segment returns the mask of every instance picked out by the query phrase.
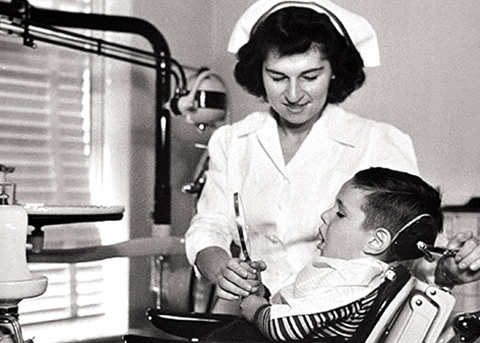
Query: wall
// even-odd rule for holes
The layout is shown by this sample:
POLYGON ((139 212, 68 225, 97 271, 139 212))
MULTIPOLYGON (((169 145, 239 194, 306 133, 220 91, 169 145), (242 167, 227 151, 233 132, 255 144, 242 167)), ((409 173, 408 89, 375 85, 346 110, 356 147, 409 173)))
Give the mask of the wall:
MULTIPOLYGON (((337 3, 365 16, 377 30, 381 50, 382 66, 368 71, 366 84, 344 104, 347 108, 363 116, 392 123, 411 135, 415 145, 422 174, 428 181, 442 189, 446 203, 463 203, 472 196, 480 194, 479 174, 480 170, 478 127, 480 127, 480 118, 477 114, 480 103, 480 66, 479 62, 480 46, 480 3, 476 0, 439 2, 435 0, 361 0, 336 0, 337 3)), ((259 102, 241 90, 235 83, 231 74, 236 60, 225 51, 229 36, 237 18, 254 0, 135 0, 131 5, 133 15, 149 21, 157 27, 167 39, 173 57, 183 64, 195 66, 208 66, 223 76, 230 90, 230 114, 235 121, 261 106, 259 102)), ((155 156, 154 131, 153 73, 136 67, 131 73, 132 101, 132 194, 131 237, 150 236, 155 156)), ((172 160, 174 173, 173 188, 175 205, 173 217, 173 233, 181 235, 188 223, 194 201, 177 190, 192 174, 192 166, 198 158, 198 153, 192 147, 193 142, 206 139, 193 128, 184 125, 179 118, 174 118, 173 154, 180 157, 172 160)), ((153 305, 146 286, 149 282, 149 261, 145 259, 131 259, 131 322, 133 326, 142 324, 145 308, 153 305)), ((145 42, 136 41, 139 46, 145 46, 145 42)))
POLYGON ((370 117, 391 122, 410 134, 414 141, 422 174, 431 183, 440 187, 444 194, 444 203, 463 203, 472 196, 479 196, 480 152, 478 130, 480 123, 479 109, 480 105, 480 63, 480 21, 480 2, 472 0, 459 2, 417 1, 358 1, 339 0, 338 3, 364 14, 378 31, 382 60, 382 66, 373 72, 362 95, 353 99, 352 105, 358 112, 370 117))

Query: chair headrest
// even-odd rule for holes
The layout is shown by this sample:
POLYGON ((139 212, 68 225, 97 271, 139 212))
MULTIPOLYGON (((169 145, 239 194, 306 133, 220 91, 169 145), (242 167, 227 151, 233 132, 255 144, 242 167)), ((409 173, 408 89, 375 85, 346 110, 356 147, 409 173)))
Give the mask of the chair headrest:
POLYGON ((436 232, 434 219, 429 214, 423 214, 418 216, 408 223, 398 232, 390 246, 391 252, 400 260, 406 260, 419 258, 424 256, 423 252, 418 247, 418 242, 422 241, 424 243, 433 245, 437 236, 436 232))

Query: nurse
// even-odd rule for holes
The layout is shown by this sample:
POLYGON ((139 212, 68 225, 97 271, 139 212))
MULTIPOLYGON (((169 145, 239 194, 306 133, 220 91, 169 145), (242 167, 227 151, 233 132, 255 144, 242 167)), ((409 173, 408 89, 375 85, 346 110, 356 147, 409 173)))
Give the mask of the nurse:
MULTIPOLYGON (((419 174, 413 145, 409 136, 391 125, 366 119, 344 110, 340 105, 350 94, 362 86, 365 79, 364 67, 379 66, 379 51, 375 32, 367 20, 326 0, 305 1, 260 0, 252 5, 237 22, 229 42, 229 51, 236 54, 238 60, 234 74, 237 82, 248 92, 264 100, 269 106, 269 111, 252 113, 239 122, 219 128, 212 136, 209 143, 210 162, 207 180, 198 203, 197 211, 186 234, 186 250, 188 259, 204 277, 217 286, 217 297, 226 300, 235 300, 256 290, 255 284, 245 279, 256 279, 256 270, 238 258, 233 258, 230 249, 232 242, 239 246, 237 229, 234 221, 233 194, 237 191, 242 196, 249 230, 248 241, 250 254, 254 260, 264 260, 269 268, 262 273, 262 281, 273 293, 293 280, 295 276, 309 261, 314 253, 322 214, 330 206, 342 184, 360 170, 372 167, 384 167, 419 174)), ((460 261, 443 263, 437 278, 450 277, 445 283, 451 283, 452 278, 468 267, 478 268, 479 251, 477 239, 469 237, 458 237, 449 246, 465 246, 460 256, 466 256, 464 269, 456 269, 460 261)), ((224 312, 236 312, 235 301, 230 301, 231 308, 218 310, 224 312)))

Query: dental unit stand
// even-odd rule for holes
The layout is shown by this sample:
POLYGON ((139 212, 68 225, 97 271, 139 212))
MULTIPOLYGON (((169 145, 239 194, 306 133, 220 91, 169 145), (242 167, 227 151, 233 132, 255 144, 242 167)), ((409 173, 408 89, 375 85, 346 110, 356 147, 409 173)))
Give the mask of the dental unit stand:
POLYGON ((7 174, 13 172, 15 168, 0 165, 0 237, 3 237, 0 241, 0 340, 6 343, 13 342, 18 343, 31 342, 31 339, 24 341, 20 324, 18 320, 18 305, 20 301, 24 299, 38 296, 44 293, 47 287, 47 278, 43 276, 33 276, 27 266, 26 252, 28 216, 27 211, 15 202, 15 184, 7 182, 7 174), (11 189, 10 193, 7 191, 11 189))

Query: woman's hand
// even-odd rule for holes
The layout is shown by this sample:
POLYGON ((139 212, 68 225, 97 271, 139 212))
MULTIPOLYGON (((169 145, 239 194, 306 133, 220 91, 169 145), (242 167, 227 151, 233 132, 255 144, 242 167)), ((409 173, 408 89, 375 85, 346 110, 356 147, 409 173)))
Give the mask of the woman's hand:
POLYGON ((198 269, 205 278, 216 285, 216 295, 220 298, 226 300, 235 300, 248 295, 252 292, 254 293, 258 291, 258 287, 260 283, 259 276, 260 272, 266 269, 266 265, 264 261, 247 262, 239 260, 238 258, 231 258, 229 254, 223 249, 219 247, 209 247, 199 251, 195 262, 198 269))
POLYGON ((456 285, 468 283, 480 280, 480 247, 478 238, 474 237, 471 232, 461 232, 454 237, 446 246, 450 249, 460 249, 454 258, 441 258, 435 271, 436 283, 443 286, 452 287, 456 285))
POLYGON ((241 304, 240 302, 240 307, 242 315, 247 321, 252 322, 253 322, 255 318, 255 314, 259 307, 263 305, 268 304, 268 301, 264 298, 260 296, 252 294, 242 299, 241 304))
POLYGON ((260 272, 266 269, 266 265, 263 261, 249 262, 243 261, 236 258, 231 258, 222 269, 217 279, 217 296, 226 300, 235 300, 241 297, 245 297, 253 293, 258 292, 261 284, 260 276, 260 272))

